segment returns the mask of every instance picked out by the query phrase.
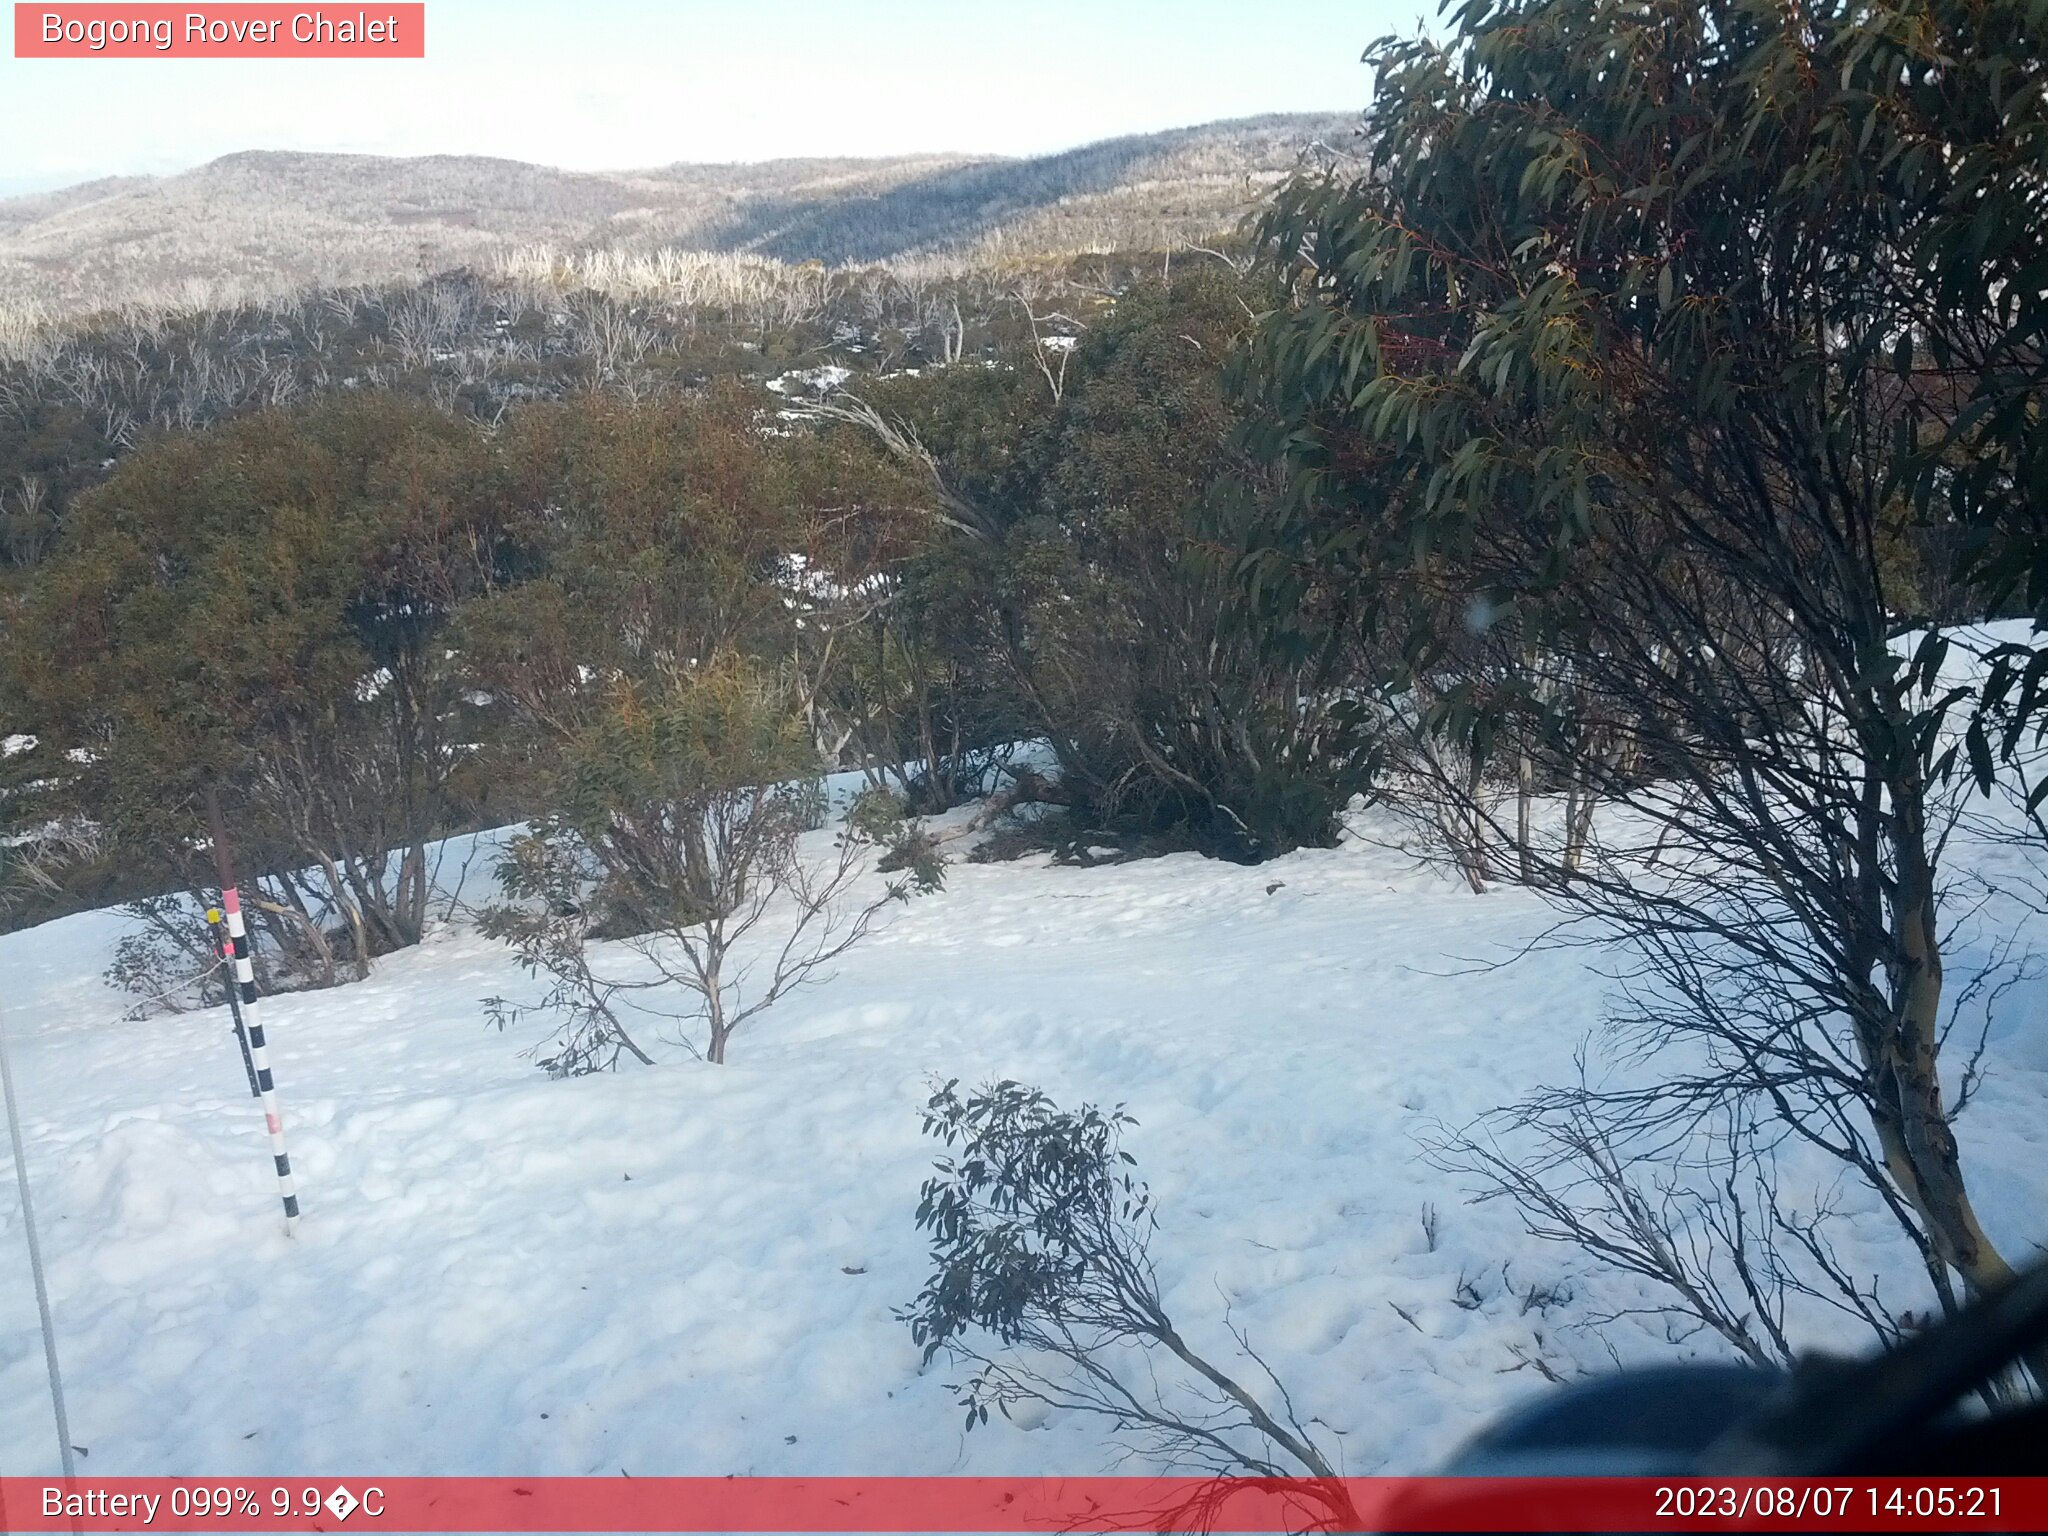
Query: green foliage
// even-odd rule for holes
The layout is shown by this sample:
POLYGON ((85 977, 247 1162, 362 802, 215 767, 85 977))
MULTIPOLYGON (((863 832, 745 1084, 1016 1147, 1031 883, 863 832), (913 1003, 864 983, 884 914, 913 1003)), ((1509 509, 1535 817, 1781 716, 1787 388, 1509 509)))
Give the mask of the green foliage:
POLYGON ((600 937, 687 926, 728 911, 747 896, 751 860, 775 858, 817 820, 821 795, 816 752, 788 688, 729 651, 694 669, 675 671, 648 681, 622 680, 607 691, 599 708, 580 730, 556 742, 544 836, 573 835, 604 871, 591 899, 603 920, 600 937))
POLYGON ((214 785, 235 809, 247 875, 327 865, 329 893, 357 930, 359 952, 417 940, 424 899, 423 842, 450 828, 462 809, 461 687, 442 640, 456 606, 503 575, 495 474, 474 433, 434 411, 367 397, 304 414, 251 417, 208 435, 168 438, 135 455, 76 507, 8 632, 8 672, 41 732, 87 759, 73 788, 113 845, 141 866, 196 883, 201 792, 214 785), (410 852, 395 878, 385 867, 394 850, 410 852))
POLYGON ((886 788, 869 787, 859 794, 850 806, 845 817, 845 824, 850 831, 872 843, 886 845, 900 835, 906 823, 904 800, 897 794, 886 788))
POLYGON ((601 926, 592 911, 602 873, 583 845, 542 828, 512 838, 493 870, 504 900, 483 909, 478 930, 511 946, 523 974, 546 983, 542 994, 524 1003, 497 994, 483 1000, 486 1021, 503 1033, 522 1026, 529 1016, 545 1020, 551 1032, 529 1054, 551 1078, 582 1076, 615 1068, 624 1053, 648 1061, 627 1032, 612 1001, 618 989, 598 979, 588 965, 587 944, 601 926))
MULTIPOLYGON (((1282 192, 1260 238, 1287 299, 1259 328, 1242 379, 1258 411, 1251 446, 1285 472, 1287 492, 1251 524, 1239 568, 1256 610, 1305 649, 1370 636, 1369 688, 1466 753, 1473 777, 1450 790, 1476 822, 1480 769, 1502 747, 1544 762, 1657 828, 1657 885, 1619 855, 1596 870, 1567 855, 1550 872, 1556 900, 1618 926, 1643 948, 1650 983, 1629 1002, 1636 1040, 1704 1042, 1704 1079, 1643 1092, 1626 1111, 1640 1134, 1658 1094, 1673 1126, 1713 1096, 1770 1106, 1797 1135, 1819 1122, 1869 1128, 1827 1143, 1889 1203, 1940 1288, 1998 1289, 2011 1273, 1971 1209, 1939 1070, 1943 1001, 1941 856, 1951 715, 1979 703, 1939 677, 1946 638, 1931 630, 1908 657, 1894 643, 1924 616, 1914 557, 1959 550, 1982 603, 2018 590, 2043 513, 2037 405, 2045 358, 2039 147, 2048 141, 2039 3, 1778 6, 1763 0, 1470 0, 1450 37, 1376 44, 1371 167, 1356 180, 1302 179, 1282 192)), ((1980 777, 1994 766, 1981 719, 1966 739, 1980 777)))
MULTIPOLYGON (((930 1241, 931 1274, 915 1302, 898 1312, 929 1361, 941 1354, 972 1369, 956 1387, 968 1430, 1019 1404, 1053 1407, 1106 1423, 1128 1444, 1150 1446, 1161 1463, 1210 1467, 1222 1473, 1335 1479, 1335 1468, 1297 1416, 1284 1386, 1266 1373, 1279 1399, 1276 1412, 1214 1362, 1196 1353, 1166 1310, 1147 1247, 1157 1223, 1152 1200, 1121 1140, 1135 1121, 1119 1108, 1063 1111, 1038 1090, 1004 1080, 962 1098, 956 1081, 939 1086, 926 1105, 923 1128, 951 1150, 924 1185, 915 1221, 930 1241)), ((1311 1491, 1333 1529, 1359 1528, 1360 1517, 1340 1488, 1311 1491)), ((1173 1513, 1177 1524, 1202 1529, 1211 1512, 1199 1496, 1173 1513)))
POLYGON ((871 787, 863 791, 850 806, 845 819, 847 833, 883 850, 876 867, 883 873, 906 872, 909 877, 909 889, 920 895, 943 890, 946 859, 937 840, 918 822, 906 816, 903 797, 885 787, 871 787))
MULTIPOLYGON (((1621 548, 1608 508, 1671 493, 1723 497, 1742 472, 1700 453, 1702 437, 1739 434, 1761 419, 1810 446, 1818 494, 1861 502, 1869 527, 1858 560, 1883 566, 1894 613, 1918 617, 1958 552, 1989 603, 2021 585, 2042 518, 2037 399, 2048 357, 2048 258, 2031 170, 2048 135, 2040 84, 2043 15, 2035 4, 1828 5, 1794 14, 1756 0, 1698 6, 1613 0, 1476 0, 1457 8, 1454 41, 1388 40, 1375 47, 1374 172, 1358 181, 1300 180, 1284 193, 1261 234, 1293 298, 1260 332, 1248 375, 1265 411, 1258 449, 1289 464, 1293 496, 1261 532, 1244 572, 1266 612, 1285 625, 1363 568, 1410 571, 1410 584, 1368 583, 1362 622, 1392 624, 1414 668, 1449 630, 1431 577, 1509 517, 1532 524, 1525 569, 1485 573, 1494 589, 1457 594, 1569 644, 1572 563, 1621 548)), ((1654 549, 1658 531, 1642 524, 1625 535, 1631 557, 1654 549)))
POLYGON ((781 674, 807 729, 822 742, 838 678, 864 651, 849 632, 872 599, 862 594, 899 556, 908 494, 903 473, 851 440, 762 431, 759 397, 727 388, 696 399, 634 404, 601 396, 528 409, 510 419, 502 437, 517 538, 534 565, 530 578, 467 606, 457 638, 468 665, 523 725, 491 764, 501 783, 546 800, 554 741, 581 733, 615 688, 654 689, 718 656, 744 655, 781 674))
POLYGON ((722 1064, 732 1035, 751 1017, 823 973, 821 969, 865 936, 886 906, 907 894, 899 884, 862 903, 847 900, 861 871, 862 837, 851 827, 834 840, 835 857, 811 859, 799 839, 823 820, 817 756, 788 680, 735 653, 723 653, 700 665, 612 683, 588 700, 576 726, 556 732, 548 811, 512 848, 497 872, 507 901, 486 914, 486 930, 512 944, 530 973, 547 977, 550 991, 534 1005, 487 999, 487 1014, 501 1026, 531 1007, 561 1020, 550 1070, 580 1072, 612 1065, 621 1049, 647 1060, 624 1030, 619 1005, 682 1030, 676 1042, 722 1064), (630 980, 594 958, 591 940, 621 940, 646 966, 630 980), (743 950, 756 934, 764 949, 743 950))
POLYGON ((221 965, 204 927, 188 906, 176 897, 149 897, 128 905, 123 911, 130 919, 139 919, 142 926, 122 936, 114 945, 113 958, 103 974, 109 985, 133 997, 127 1017, 140 1020, 158 1012, 177 1012, 196 1001, 202 1005, 219 1005, 227 1000, 221 965))
POLYGON ((1054 390, 1028 353, 986 378, 957 382, 952 372, 902 384, 883 399, 888 411, 909 421, 936 462, 939 480, 976 529, 949 552, 948 581, 963 595, 942 650, 976 659, 976 676, 993 679, 1023 731, 1046 739, 1060 760, 1062 790, 1099 835, 1149 840, 1167 833, 1214 854, 1251 861, 1335 838, 1337 813, 1369 780, 1365 755, 1342 748, 1306 658, 1279 656, 1241 622, 1220 530, 1233 528, 1267 493, 1263 472, 1232 449, 1239 414, 1223 388, 1222 360, 1249 327, 1251 290, 1220 264, 1197 263, 1164 282, 1140 283, 1090 320, 1054 390))
MULTIPOLYGON (((1031 1330, 1068 1312, 1068 1300, 1094 1280, 1142 1265, 1146 1236, 1155 1224, 1148 1190, 1130 1171, 1135 1159, 1121 1148, 1121 1133, 1137 1123, 1119 1107, 1106 1113, 1092 1105, 1063 1112, 1041 1091, 1003 1080, 962 1099, 956 1079, 935 1090, 924 1111, 923 1130, 958 1152, 942 1159, 922 1188, 915 1225, 931 1237, 933 1272, 915 1303, 901 1314, 928 1361, 973 1329, 987 1332, 1005 1344, 1015 1344, 1031 1330)), ((970 1391, 968 1425, 987 1421, 987 1403, 970 1391)))
POLYGON ((707 401, 637 405, 604 396, 519 412, 508 424, 502 447, 511 472, 519 535, 535 550, 548 599, 560 603, 563 632, 541 638, 574 651, 578 663, 628 672, 689 661, 732 646, 772 654, 780 648, 781 604, 766 579, 776 559, 798 543, 797 504, 789 463, 764 446, 751 418, 754 402, 734 392, 707 401))
MULTIPOLYGON (((785 690, 726 652, 702 668, 673 674, 650 687, 629 681, 619 683, 589 731, 567 745, 561 813, 593 829, 626 807, 647 799, 686 804, 760 784, 814 778, 818 767, 814 749, 785 690)), ((807 820, 808 809, 794 812, 807 820)))

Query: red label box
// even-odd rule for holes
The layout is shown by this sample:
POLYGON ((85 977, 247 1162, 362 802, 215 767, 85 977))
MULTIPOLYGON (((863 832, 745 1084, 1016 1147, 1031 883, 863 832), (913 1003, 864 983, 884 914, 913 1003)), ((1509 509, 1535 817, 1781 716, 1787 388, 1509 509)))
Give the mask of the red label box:
POLYGON ((255 3, 205 4, 14 4, 14 53, 17 58, 354 58, 420 59, 425 57, 425 4, 372 2, 353 6, 255 3))
POLYGON ((1220 1536, 1321 1531, 1470 1532, 2011 1532, 2048 1530, 2048 1478, 1474 1478, 918 1477, 164 1478, 0 1478, 0 1536, 63 1536, 75 1532, 354 1533, 608 1532, 619 1533, 1009 1533, 1014 1536, 1207 1532, 1220 1536))

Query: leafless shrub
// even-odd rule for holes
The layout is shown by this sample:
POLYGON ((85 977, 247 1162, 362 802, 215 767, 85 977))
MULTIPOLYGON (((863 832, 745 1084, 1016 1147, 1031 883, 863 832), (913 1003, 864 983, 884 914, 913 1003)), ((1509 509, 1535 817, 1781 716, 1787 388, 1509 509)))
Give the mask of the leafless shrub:
MULTIPOLYGON (((1741 1102, 1720 1102, 1685 1116, 1646 1112, 1644 1100, 1591 1087, 1583 1079, 1575 1088, 1545 1090, 1462 1130, 1440 1129, 1427 1144, 1434 1165, 1473 1180, 1479 1199, 1510 1199, 1533 1236, 1570 1245, 1617 1271, 1651 1283, 1651 1301, 1585 1319, 1595 1328, 1628 1315, 1663 1319, 1673 1343, 1709 1331, 1757 1366, 1790 1365, 1798 1355, 1787 1304, 1801 1299, 1852 1317, 1889 1345, 1901 1336, 1902 1320, 1880 1295, 1876 1280, 1851 1273, 1829 1239, 1841 1186, 1816 1188, 1801 1209, 1780 1193, 1785 1129, 1741 1102)), ((1556 1287, 1532 1287, 1518 1294, 1524 1314, 1563 1300, 1556 1287)))
POLYGON ((109 983, 133 999, 125 1016, 135 1020, 225 1000, 217 985, 209 997, 206 984, 220 975, 220 960, 187 902, 178 896, 148 898, 128 905, 122 912, 142 925, 116 942, 113 958, 104 974, 109 983))

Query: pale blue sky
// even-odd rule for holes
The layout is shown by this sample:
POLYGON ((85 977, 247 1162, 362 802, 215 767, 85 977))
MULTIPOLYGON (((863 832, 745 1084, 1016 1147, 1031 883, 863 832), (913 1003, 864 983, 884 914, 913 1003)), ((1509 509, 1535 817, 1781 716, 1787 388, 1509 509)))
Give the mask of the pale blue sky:
POLYGON ((928 150, 1034 153, 1123 133, 1272 111, 1349 110, 1364 104, 1369 82, 1358 56, 1371 39, 1435 19, 1431 0, 765 0, 428 0, 425 61, 247 60, 47 60, 0 57, 0 194, 119 173, 175 171, 241 148, 280 148, 404 154, 481 153, 587 169, 814 154, 881 154, 928 150))

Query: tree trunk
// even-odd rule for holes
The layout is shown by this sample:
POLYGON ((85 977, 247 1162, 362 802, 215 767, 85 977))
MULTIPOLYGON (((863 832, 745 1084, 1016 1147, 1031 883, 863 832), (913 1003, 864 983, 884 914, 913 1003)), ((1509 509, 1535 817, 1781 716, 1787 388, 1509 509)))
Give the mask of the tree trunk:
POLYGON ((1462 834, 1464 845, 1463 861, 1469 885, 1475 894, 1484 894, 1488 865, 1485 818, 1479 802, 1484 765, 1475 750, 1469 757, 1464 788, 1465 793, 1462 834))
MULTIPOLYGON (((1868 1061, 1873 1091, 1873 1121, 1885 1164, 1901 1193, 1919 1214, 1938 1258, 1961 1276, 1968 1295, 1995 1294, 2013 1283, 2016 1273, 1985 1232, 1970 1200, 1938 1073, 1944 972, 1933 865, 1928 853, 1924 776, 1916 756, 1887 785, 1896 876, 1890 909, 1892 952, 1889 962, 1892 1016, 1874 1037, 1874 1060, 1868 1061)), ((2037 1345, 2024 1356, 2037 1381, 2048 1385, 2048 1345, 2037 1345)))
POLYGON ((1535 880, 1532 840, 1532 812, 1534 773, 1533 759, 1525 748, 1519 755, 1517 782, 1517 830, 1519 875, 1520 883, 1526 886, 1533 885, 1535 880))
POLYGON ((706 1062, 724 1065, 730 1030, 726 1020, 721 978, 722 972, 721 957, 715 949, 700 970, 709 1029, 706 1053, 706 1062))
POLYGON ((349 926, 354 953, 356 980, 368 979, 369 971, 369 940, 364 914, 364 904, 352 871, 350 876, 345 878, 334 860, 322 852, 318 860, 326 877, 330 894, 349 926), (350 899, 351 888, 355 888, 355 899, 350 899))
POLYGON ((1894 1127, 1879 1127, 1889 1167, 1906 1174, 1901 1187, 1924 1215, 1941 1256, 1959 1272, 1973 1295, 2000 1289, 2014 1278, 2012 1269, 1983 1232, 1967 1192, 1939 1078, 1940 1013, 1944 976, 1931 863, 1927 855, 1923 785, 1916 764, 1890 786, 1897 872, 1893 910, 1895 1031, 1878 1073, 1881 1088, 1889 1078, 1894 1127))

